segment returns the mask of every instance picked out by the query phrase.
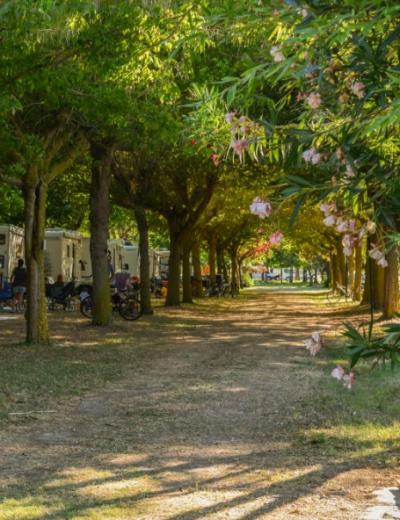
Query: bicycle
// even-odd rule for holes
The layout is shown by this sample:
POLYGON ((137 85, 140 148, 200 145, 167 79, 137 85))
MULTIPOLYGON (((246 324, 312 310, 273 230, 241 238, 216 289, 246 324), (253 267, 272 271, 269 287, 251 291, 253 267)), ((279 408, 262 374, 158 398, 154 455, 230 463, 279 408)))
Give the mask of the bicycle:
POLYGON ((227 296, 229 295, 233 298, 239 296, 240 292, 238 284, 236 283, 231 282, 231 283, 224 284, 222 295, 223 293, 223 296, 227 296))
MULTIPOLYGON (((138 295, 138 291, 120 290, 115 290, 111 296, 112 312, 118 312, 123 319, 130 321, 134 321, 140 318, 142 314, 141 304, 138 295)), ((92 295, 81 293, 84 295, 80 304, 80 312, 86 317, 91 319, 93 315, 93 310, 92 295)))
POLYGON ((342 286, 341 284, 337 283, 335 289, 327 294, 327 297, 328 303, 332 304, 336 304, 340 303, 344 301, 346 302, 353 299, 353 292, 350 287, 342 286))

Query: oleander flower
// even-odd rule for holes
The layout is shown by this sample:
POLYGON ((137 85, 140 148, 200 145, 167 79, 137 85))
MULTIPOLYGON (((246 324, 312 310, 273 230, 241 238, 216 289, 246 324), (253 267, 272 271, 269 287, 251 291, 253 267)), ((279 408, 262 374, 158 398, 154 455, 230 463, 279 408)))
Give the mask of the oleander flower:
POLYGON ((270 202, 266 201, 259 197, 256 197, 250 206, 250 212, 254 215, 256 215, 263 219, 264 218, 269 216, 272 210, 272 206, 270 202))
POLYGON ((380 267, 384 268, 388 267, 388 263, 385 257, 386 256, 381 257, 377 262, 377 263, 380 267))
POLYGON ((322 159, 322 155, 320 153, 319 154, 315 148, 311 148, 311 149, 304 151, 302 155, 303 159, 307 162, 311 162, 314 165, 318 164, 321 160, 322 159))
POLYGON ((307 102, 311 108, 316 109, 321 105, 322 101, 321 97, 319 93, 314 92, 310 94, 309 94, 307 98, 307 102))
POLYGON ((344 374, 342 378, 343 381, 346 388, 351 389, 355 382, 355 373, 352 371, 350 371, 349 374, 344 374))
POLYGON ((365 228, 369 235, 370 234, 375 234, 377 226, 375 225, 377 224, 372 221, 368 221, 365 226, 365 228))
POLYGON ((355 173, 351 165, 349 164, 347 164, 345 173, 346 177, 351 178, 355 176, 355 173))
POLYGON ((356 82, 351 85, 351 90, 355 96, 361 99, 365 97, 365 85, 363 82, 359 81, 356 82))
POLYGON ((270 54, 275 62, 278 63, 279 63, 285 60, 285 56, 284 55, 278 46, 273 46, 270 50, 270 54))
POLYGON ((304 342, 306 349, 309 350, 311 356, 315 356, 322 348, 323 344, 322 336, 320 331, 316 331, 311 334, 311 337, 304 342))
POLYGON ((340 380, 342 380, 345 373, 344 369, 339 365, 337 365, 335 369, 332 370, 331 375, 334 378, 340 380))
POLYGON ((234 153, 238 155, 241 159, 242 158, 249 145, 248 140, 244 138, 239 138, 241 139, 233 139, 231 142, 231 146, 234 151, 234 153))
POLYGON ((232 123, 236 115, 236 113, 234 112, 230 112, 226 114, 225 117, 226 122, 230 124, 232 123))
POLYGON ((335 225, 336 221, 336 217, 333 215, 328 215, 327 217, 323 219, 323 224, 330 227, 335 225))
POLYGON ((342 218, 338 218, 340 219, 337 219, 336 227, 336 231, 340 233, 344 233, 348 231, 349 229, 349 225, 348 221, 342 219, 342 218))
POLYGON ((269 238, 268 240, 271 246, 272 245, 279 245, 283 239, 284 236, 282 232, 281 231, 277 231, 273 233, 272 233, 269 238))

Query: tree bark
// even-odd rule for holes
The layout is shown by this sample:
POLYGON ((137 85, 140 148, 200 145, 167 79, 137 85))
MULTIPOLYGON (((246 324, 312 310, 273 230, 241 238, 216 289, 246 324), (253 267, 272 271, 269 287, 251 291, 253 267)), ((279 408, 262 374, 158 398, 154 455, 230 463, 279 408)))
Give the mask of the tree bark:
POLYGON ((354 264, 355 271, 354 276, 353 293, 353 297, 355 301, 360 301, 361 299, 362 272, 362 244, 356 246, 355 251, 355 257, 354 264))
POLYGON ((166 302, 166 306, 176 306, 180 304, 180 277, 181 273, 180 266, 181 262, 182 248, 180 242, 174 232, 170 230, 170 251, 168 273, 168 288, 166 302))
POLYGON ((45 290, 44 249, 44 241, 46 214, 47 185, 39 181, 26 187, 24 191, 25 199, 25 254, 27 270, 27 299, 26 322, 26 342, 32 344, 45 343, 49 343, 49 336, 45 290))
POLYGON ((183 303, 193 303, 192 289, 191 276, 191 272, 190 255, 191 249, 190 244, 185 244, 182 250, 182 288, 183 292, 182 299, 183 303))
POLYGON ((148 224, 145 209, 141 206, 136 205, 134 208, 135 219, 138 227, 139 235, 140 272, 140 291, 141 309, 144 314, 153 314, 153 310, 151 300, 150 271, 149 251, 148 224))
POLYGON ((111 169, 112 157, 114 149, 113 145, 103 145, 91 144, 90 150, 92 158, 92 176, 90 200, 90 249, 93 278, 93 291, 92 295, 93 309, 93 316, 92 321, 94 325, 103 326, 108 325, 111 320, 110 274, 107 254, 108 250, 107 239, 108 241, 110 207, 109 198, 111 179, 111 169))
POLYGON ((224 251, 222 247, 217 244, 216 250, 217 268, 217 273, 221 275, 225 274, 224 273, 224 267, 225 262, 224 255, 224 251))
POLYGON ((194 241, 192 248, 192 261, 194 273, 196 291, 194 296, 200 298, 204 297, 204 293, 202 281, 201 265, 200 252, 200 242, 198 239, 194 241))
POLYGON ((343 247, 341 238, 339 237, 337 240, 336 251, 337 249, 337 258, 338 272, 337 270, 338 276, 338 283, 342 286, 344 286, 346 282, 346 266, 345 257, 343 253, 343 247))
POLYGON ((232 288, 239 288, 238 271, 238 264, 237 249, 232 249, 231 252, 231 280, 232 288))
POLYGON ((387 253, 386 257, 388 264, 385 270, 385 280, 383 306, 383 313, 382 318, 387 319, 393 318, 399 309, 399 279, 398 281, 399 271, 398 265, 399 261, 398 254, 398 250, 395 246, 387 253))
POLYGON ((211 234, 210 238, 209 239, 209 258, 210 276, 210 280, 211 284, 215 284, 216 282, 216 258, 217 260, 216 251, 217 251, 216 244, 216 238, 214 234, 211 234))
POLYGON ((355 267, 355 251, 353 250, 351 255, 348 258, 348 285, 353 291, 354 287, 354 283, 355 275, 354 271, 355 267))

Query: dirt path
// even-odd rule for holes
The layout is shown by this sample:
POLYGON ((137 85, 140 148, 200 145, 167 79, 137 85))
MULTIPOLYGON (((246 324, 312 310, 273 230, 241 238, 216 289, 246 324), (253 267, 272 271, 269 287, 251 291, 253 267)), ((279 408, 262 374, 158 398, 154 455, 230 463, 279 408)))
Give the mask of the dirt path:
POLYGON ((83 398, 75 398, 56 409, 56 413, 39 415, 37 421, 9 426, 0 435, 0 486, 1 490, 0 519, 129 519, 142 520, 261 519, 360 519, 368 506, 373 504, 372 491, 380 485, 391 484, 389 470, 372 470, 365 461, 354 460, 335 462, 328 454, 312 453, 295 440, 300 433, 318 423, 318 413, 304 415, 304 404, 315 389, 312 382, 321 374, 309 362, 301 343, 312 330, 331 327, 341 319, 328 309, 314 306, 306 295, 269 293, 232 304, 209 317, 206 306, 185 311, 163 311, 162 320, 145 335, 147 345, 155 337, 147 355, 125 369, 123 378, 83 398))

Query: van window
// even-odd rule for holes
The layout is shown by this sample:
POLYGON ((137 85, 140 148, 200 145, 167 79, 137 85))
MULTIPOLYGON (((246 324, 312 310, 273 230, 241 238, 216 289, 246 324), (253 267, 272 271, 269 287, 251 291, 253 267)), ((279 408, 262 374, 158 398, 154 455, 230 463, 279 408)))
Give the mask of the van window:
POLYGON ((6 241, 6 235, 4 234, 0 234, 0 245, 5 245, 6 241))
POLYGON ((71 254, 70 245, 67 245, 66 255, 68 259, 69 257, 70 259, 71 254))
POLYGON ((3 269, 5 266, 5 257, 4 255, 0 255, 0 269, 3 269))

